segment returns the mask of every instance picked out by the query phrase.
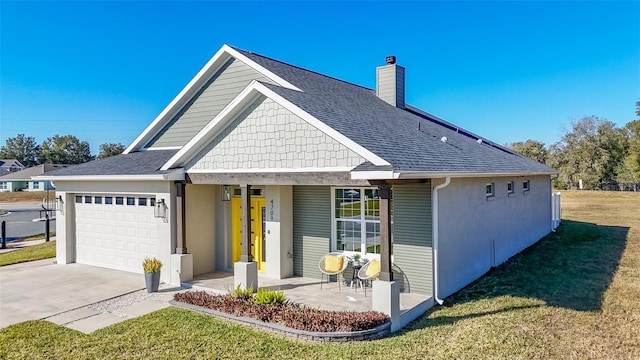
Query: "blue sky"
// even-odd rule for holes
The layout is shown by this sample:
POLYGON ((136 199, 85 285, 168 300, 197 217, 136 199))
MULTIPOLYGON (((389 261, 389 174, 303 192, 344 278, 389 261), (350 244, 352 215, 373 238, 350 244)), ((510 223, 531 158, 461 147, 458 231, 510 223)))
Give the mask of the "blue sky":
POLYGON ((120 142, 127 145, 148 125, 224 43, 371 88, 375 87, 375 66, 383 65, 385 56, 393 53, 407 70, 406 102, 501 144, 532 139, 551 144, 559 140, 572 121, 587 115, 597 115, 622 126, 635 118, 635 103, 640 97, 640 2, 322 2, 178 2, 160 1, 15 2, 0 1, 0 143, 23 132, 40 142, 51 136, 71 134, 89 142, 94 155, 104 142, 120 142))

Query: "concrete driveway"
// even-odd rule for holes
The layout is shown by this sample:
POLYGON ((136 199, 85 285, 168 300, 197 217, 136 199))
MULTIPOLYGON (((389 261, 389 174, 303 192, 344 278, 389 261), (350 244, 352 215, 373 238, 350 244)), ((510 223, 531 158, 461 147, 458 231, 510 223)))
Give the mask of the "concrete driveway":
POLYGON ((78 264, 60 265, 54 264, 52 259, 30 262, 0 267, 0 328, 28 320, 42 319, 57 314, 145 288, 144 275, 78 264))

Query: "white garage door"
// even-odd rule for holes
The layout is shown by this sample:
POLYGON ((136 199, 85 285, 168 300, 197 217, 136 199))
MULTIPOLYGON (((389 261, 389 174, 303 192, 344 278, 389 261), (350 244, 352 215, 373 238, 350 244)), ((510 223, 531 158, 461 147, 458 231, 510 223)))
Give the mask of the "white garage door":
POLYGON ((159 219, 154 218, 154 210, 155 198, 150 196, 115 195, 107 194, 99 195, 77 194, 75 198, 76 236, 76 262, 86 264, 133 272, 142 273, 141 261, 147 256, 157 256, 157 230, 156 223, 159 219))

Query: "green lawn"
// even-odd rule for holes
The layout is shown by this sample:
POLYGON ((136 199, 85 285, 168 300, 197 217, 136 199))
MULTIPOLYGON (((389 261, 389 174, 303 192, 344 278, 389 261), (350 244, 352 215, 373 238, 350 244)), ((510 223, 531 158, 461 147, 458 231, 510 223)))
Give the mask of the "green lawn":
POLYGON ((640 359, 640 231, 640 194, 592 192, 564 192, 563 197, 563 224, 557 231, 453 296, 440 306, 392 337, 376 341, 344 344, 317 344, 296 342, 279 336, 185 310, 170 308, 112 326, 87 335, 43 321, 29 321, 0 330, 0 358, 46 359, 137 358, 197 359, 220 358, 248 359, 259 358, 304 359, 344 358, 437 359, 640 359))
POLYGON ((30 261, 52 258, 56 256, 56 241, 50 241, 50 242, 28 247, 0 254, 0 266, 15 264, 30 261))

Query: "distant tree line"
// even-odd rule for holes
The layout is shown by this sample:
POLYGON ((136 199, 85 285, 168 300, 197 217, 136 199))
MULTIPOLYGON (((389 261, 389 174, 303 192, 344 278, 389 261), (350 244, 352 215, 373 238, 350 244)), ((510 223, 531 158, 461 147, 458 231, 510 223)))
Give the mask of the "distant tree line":
MULTIPOLYGON (((88 142, 79 140, 76 136, 70 135, 55 135, 46 139, 40 145, 36 142, 34 137, 18 134, 17 136, 6 140, 5 145, 0 147, 0 158, 5 159, 16 159, 27 167, 45 163, 66 164, 79 164, 93 160, 95 157, 91 155, 90 147, 88 142)), ((104 158, 122 153, 125 148, 123 144, 119 143, 105 143, 100 145, 100 151, 97 158, 104 158)))
POLYGON ((554 181, 554 187, 560 189, 577 189, 581 180, 585 190, 625 190, 640 191, 640 99, 636 103, 636 114, 638 119, 631 121, 620 129, 612 122, 596 116, 586 116, 571 124, 571 129, 566 132, 558 142, 546 148, 544 143, 533 140, 511 143, 506 146, 519 153, 557 169, 560 174, 554 181))

